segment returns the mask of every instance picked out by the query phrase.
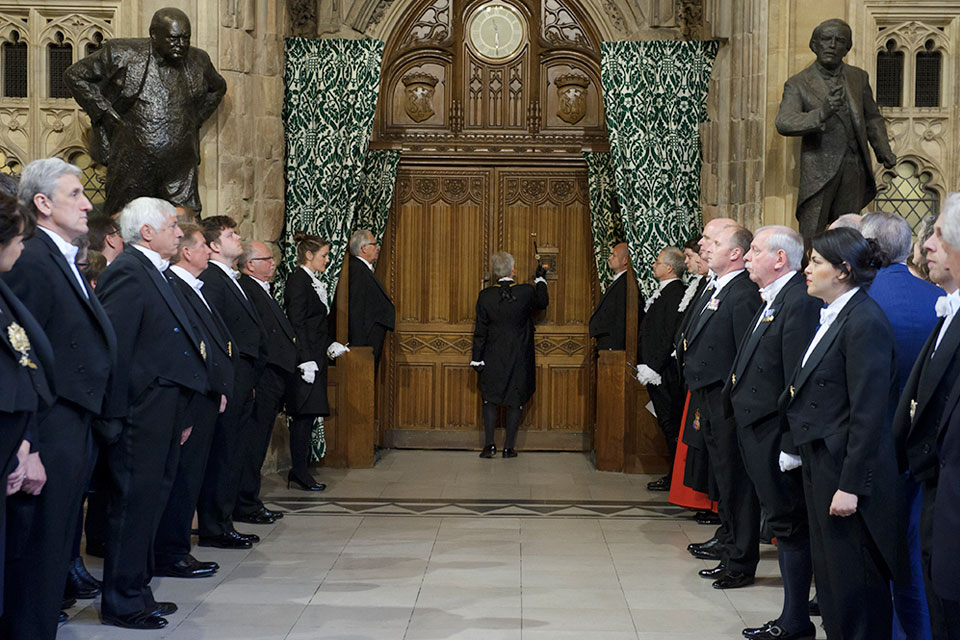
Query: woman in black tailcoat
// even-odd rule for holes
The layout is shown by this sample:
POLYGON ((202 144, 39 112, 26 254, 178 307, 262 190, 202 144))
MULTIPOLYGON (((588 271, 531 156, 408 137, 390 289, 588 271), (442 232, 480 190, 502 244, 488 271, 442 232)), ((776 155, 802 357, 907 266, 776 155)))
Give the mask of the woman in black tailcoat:
POLYGON ((290 444, 292 467, 288 475, 288 485, 295 484, 304 490, 321 491, 326 486, 315 481, 309 470, 312 428, 316 418, 330 415, 327 394, 327 360, 338 357, 349 350, 329 337, 328 330, 329 300, 325 286, 315 274, 325 272, 329 261, 329 242, 319 237, 297 232, 293 238, 297 243, 297 268, 287 277, 284 295, 287 315, 295 331, 298 354, 298 377, 288 397, 287 410, 290 417, 290 444))
POLYGON ((820 325, 780 401, 801 461, 819 603, 828 637, 849 640, 873 640, 890 636, 892 609, 889 582, 896 564, 897 508, 893 498, 897 471, 890 424, 897 401, 897 368, 893 332, 881 308, 865 293, 881 263, 878 245, 851 228, 828 230, 813 239, 810 262, 805 271, 808 293, 829 304, 821 312, 820 325))

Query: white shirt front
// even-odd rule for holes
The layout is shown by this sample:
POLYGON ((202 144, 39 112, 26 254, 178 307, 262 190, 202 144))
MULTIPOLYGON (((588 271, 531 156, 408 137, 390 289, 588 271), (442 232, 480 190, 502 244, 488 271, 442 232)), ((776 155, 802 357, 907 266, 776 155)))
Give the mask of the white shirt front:
POLYGON ((304 265, 300 265, 300 268, 310 276, 311 280, 311 284, 321 301, 329 312, 330 306, 329 306, 327 289, 325 284, 309 269, 304 265))
POLYGON ((808 347, 802 360, 801 367, 805 366, 811 354, 836 319, 840 312, 849 301, 860 289, 860 287, 854 287, 854 288, 840 296, 825 308, 821 310, 821 322, 816 333, 808 347))
POLYGON ((949 310, 944 317, 944 321, 938 334, 934 349, 934 354, 939 346, 948 328, 955 316, 958 309, 960 309, 960 289, 957 289, 945 296, 947 304, 949 305, 949 310))
POLYGON ((162 258, 159 253, 147 247, 137 244, 133 244, 132 246, 144 254, 155 268, 162 273, 169 267, 169 261, 162 258))
POLYGON ((243 290, 239 283, 238 279, 240 272, 216 260, 210 260, 208 264, 215 265, 223 271, 230 279, 244 298, 247 299, 246 293, 243 290))
POLYGON ((777 296, 784 287, 798 271, 790 271, 765 287, 760 289, 759 292, 766 304, 755 325, 754 330, 758 327, 763 318, 771 307, 777 296))
POLYGON ((204 282, 195 277, 183 268, 178 265, 173 265, 169 268, 174 274, 191 287, 199 297, 209 311, 210 310, 210 306, 203 295, 201 290, 204 285, 204 282))
POLYGON ((80 286, 81 290, 86 298, 89 299, 89 294, 86 287, 85 281, 75 262, 78 251, 78 247, 67 241, 53 231, 44 227, 38 225, 38 228, 45 232, 54 242, 58 249, 66 260, 71 270, 80 286))

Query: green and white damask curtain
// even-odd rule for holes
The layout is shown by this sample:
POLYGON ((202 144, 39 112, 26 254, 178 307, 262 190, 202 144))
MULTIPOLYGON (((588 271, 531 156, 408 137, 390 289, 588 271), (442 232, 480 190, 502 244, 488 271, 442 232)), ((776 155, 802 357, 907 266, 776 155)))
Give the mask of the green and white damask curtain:
POLYGON ((607 42, 602 44, 601 71, 604 102, 619 201, 632 260, 645 293, 651 294, 656 288, 651 265, 664 245, 680 246, 700 226, 701 123, 706 121, 706 104, 710 74, 719 45, 716 41, 651 41, 647 42, 607 42))
POLYGON ((400 157, 400 151, 392 150, 369 150, 365 157, 360 179, 359 198, 352 227, 353 231, 365 228, 372 231, 378 243, 382 243, 394 190, 400 157))
MULTIPOLYGON (((371 135, 378 92, 384 42, 377 40, 358 40, 287 38, 285 42, 284 98, 283 113, 286 147, 285 227, 280 242, 282 261, 278 271, 278 295, 282 297, 282 283, 295 266, 296 248, 293 237, 296 230, 318 235, 330 240, 331 260, 323 278, 332 299, 340 273, 360 188, 363 165, 371 135)), ((314 455, 321 458, 325 452, 321 424, 319 420, 314 432, 314 455)))
POLYGON ((607 262, 613 246, 624 241, 623 219, 616 202, 616 184, 611 154, 606 152, 584 152, 584 157, 587 165, 590 206, 590 216, 593 240, 594 254, 601 291, 606 291, 615 274, 610 270, 607 262))

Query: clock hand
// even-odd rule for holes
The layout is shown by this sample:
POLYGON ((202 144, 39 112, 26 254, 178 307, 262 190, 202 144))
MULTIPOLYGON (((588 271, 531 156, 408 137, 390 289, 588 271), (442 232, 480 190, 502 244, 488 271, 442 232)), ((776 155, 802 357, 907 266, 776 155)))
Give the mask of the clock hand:
POLYGON ((492 23, 495 34, 495 38, 496 50, 497 54, 499 54, 500 41, 499 34, 498 23, 494 20, 492 23))

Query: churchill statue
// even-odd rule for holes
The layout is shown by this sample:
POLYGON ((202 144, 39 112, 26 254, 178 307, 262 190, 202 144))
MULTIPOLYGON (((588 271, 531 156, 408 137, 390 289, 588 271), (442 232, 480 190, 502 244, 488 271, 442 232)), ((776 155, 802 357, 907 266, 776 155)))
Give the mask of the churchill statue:
POLYGON ((802 136, 797 214, 800 231, 806 243, 842 214, 860 212, 877 194, 869 145, 879 162, 890 169, 898 160, 890 148, 885 123, 874 99, 867 72, 844 63, 843 59, 852 46, 852 30, 844 20, 830 19, 814 28, 809 46, 817 56, 816 62, 787 80, 776 120, 777 131, 783 136, 802 136))
POLYGON ((114 215, 135 197, 146 196, 159 198, 200 213, 201 207, 198 191, 198 178, 200 126, 213 114, 226 91, 226 82, 213 66, 206 52, 190 45, 191 27, 187 15, 177 8, 162 8, 152 16, 148 38, 113 39, 106 41, 101 49, 72 65, 65 72, 65 79, 74 98, 90 117, 92 123, 91 158, 107 167, 104 213, 114 215))

